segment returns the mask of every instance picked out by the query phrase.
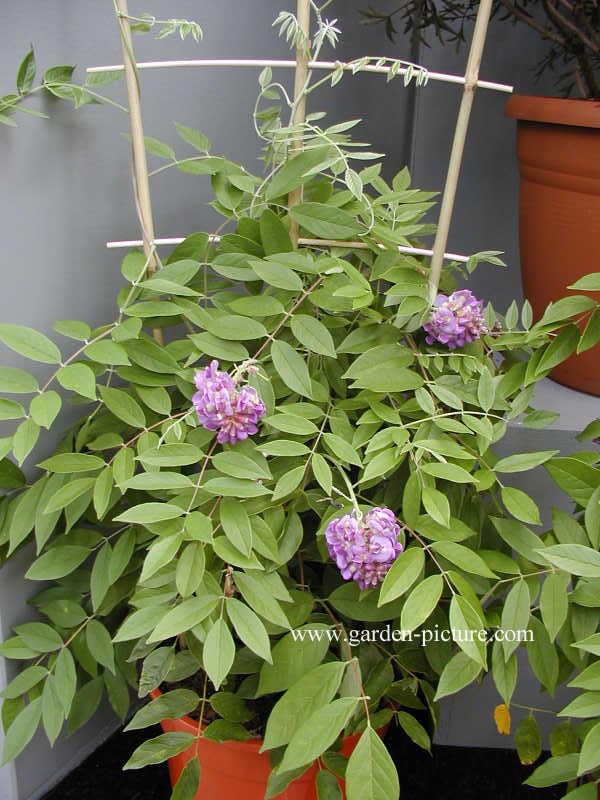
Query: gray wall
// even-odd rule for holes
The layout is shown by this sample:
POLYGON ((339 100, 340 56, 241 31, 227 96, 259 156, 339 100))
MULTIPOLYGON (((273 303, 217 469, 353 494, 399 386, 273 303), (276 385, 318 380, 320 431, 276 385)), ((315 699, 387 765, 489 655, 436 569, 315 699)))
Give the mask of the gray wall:
MULTIPOLYGON (((105 250, 106 240, 137 238, 138 230, 132 202, 128 143, 122 135, 129 129, 126 116, 113 108, 87 107, 76 112, 64 104, 38 98, 31 105, 50 113, 51 121, 18 116, 19 130, 0 126, 0 169, 3 177, 0 201, 3 289, 0 299, 0 319, 50 330, 54 319, 80 318, 96 324, 113 318, 121 253, 105 250)), ((512 122, 502 117, 505 96, 479 92, 449 248, 467 253, 482 249, 506 249, 511 267, 506 274, 492 267, 476 277, 478 290, 503 306, 519 291, 516 216, 517 181, 512 122)), ((432 83, 418 92, 413 139, 406 140, 409 95, 398 80, 389 86, 378 76, 346 76, 337 87, 310 100, 311 111, 329 107, 332 121, 360 117, 365 120, 356 135, 387 155, 385 170, 389 176, 403 166, 406 152, 412 150, 411 166, 416 186, 441 191, 461 89, 432 83)), ((257 169, 260 150, 250 124, 258 73, 250 70, 175 70, 142 73, 145 133, 178 144, 172 121, 198 127, 212 138, 215 150, 257 169)), ((22 0, 3 7, 0 55, 1 91, 11 91, 18 63, 33 40, 40 68, 62 63, 78 63, 77 78, 83 82, 85 66, 121 62, 120 47, 110 1, 22 0)), ((217 3, 157 0, 151 5, 131 0, 131 12, 199 19, 206 36, 200 45, 174 38, 158 41, 149 36, 134 39, 138 60, 203 57, 289 57, 289 52, 270 26, 280 8, 296 6, 289 0, 221 0, 217 3)), ((52 753, 41 734, 17 764, 0 769, 0 800, 36 798, 116 724, 105 710, 78 738, 61 742, 52 753)), ((210 226, 216 218, 207 204, 210 197, 207 179, 165 172, 152 183, 156 233, 160 237, 184 235, 210 226)), ((336 0, 327 12, 343 29, 342 45, 334 56, 324 52, 324 57, 346 59, 368 54, 409 57, 408 43, 401 38, 393 45, 385 40, 382 29, 360 26, 358 11, 367 0, 336 0)), ((492 25, 482 76, 531 89, 531 80, 521 56, 534 54, 533 37, 508 27, 492 25)), ((26 600, 32 589, 22 578, 29 555, 25 553, 2 571, 0 578, 0 633, 4 636, 28 615, 26 600)), ((423 63, 432 69, 462 73, 466 56, 435 45, 421 54, 423 63)), ((460 731, 449 718, 442 737, 449 741, 460 739, 460 731)), ((19 365, 19 358, 3 349, 0 362, 19 365)), ((46 438, 37 451, 40 458, 51 449, 53 438, 46 438)), ((124 89, 111 87, 110 95, 122 101, 124 89)), ((290 85, 292 75, 282 72, 281 79, 290 85)), ((68 353, 68 343, 55 336, 68 353)))

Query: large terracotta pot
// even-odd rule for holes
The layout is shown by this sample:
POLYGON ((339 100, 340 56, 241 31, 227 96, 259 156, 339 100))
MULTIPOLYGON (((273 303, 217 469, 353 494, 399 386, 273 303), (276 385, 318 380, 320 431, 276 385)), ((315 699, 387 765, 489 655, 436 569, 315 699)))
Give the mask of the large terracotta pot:
MULTIPOLYGON (((536 320, 540 317, 548 303, 569 294, 565 288, 587 273, 600 271, 600 102, 514 95, 508 102, 505 114, 517 120, 517 148, 520 176, 520 249, 524 294, 531 302, 536 320)), ((560 383, 587 393, 600 395, 600 345, 573 357, 553 371, 551 377, 560 383)))
MULTIPOLYGON (((251 739, 244 742, 233 741, 217 742, 200 737, 197 756, 201 765, 201 784, 194 800, 264 800, 270 768, 268 753, 259 753, 262 743, 262 739, 251 739)), ((317 800, 315 781, 318 768, 315 763, 301 777, 291 783, 285 791, 277 796, 276 800, 317 800)), ((198 734, 198 723, 186 716, 179 719, 165 719, 160 723, 164 732, 182 732, 198 734)), ((196 757, 195 747, 191 747, 179 755, 169 759, 168 763, 171 783, 173 787, 189 759, 196 757)), ((358 743, 359 735, 352 735, 344 740, 341 752, 348 758, 358 743)), ((152 699, 160 695, 160 690, 150 692, 152 699)), ((377 732, 383 736, 387 728, 377 732)))

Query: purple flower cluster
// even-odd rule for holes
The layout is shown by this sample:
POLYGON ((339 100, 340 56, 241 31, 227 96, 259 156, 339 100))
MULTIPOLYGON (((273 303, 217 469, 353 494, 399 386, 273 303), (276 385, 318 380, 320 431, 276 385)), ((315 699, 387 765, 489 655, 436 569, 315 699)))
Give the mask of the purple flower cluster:
POLYGON ((198 390, 192 398, 201 425, 210 430, 218 430, 217 441, 221 444, 228 442, 233 445, 238 441, 244 440, 250 435, 256 434, 258 430, 257 424, 266 411, 264 403, 260 399, 255 389, 248 385, 238 386, 229 374, 218 369, 219 365, 218 360, 213 360, 208 367, 195 372, 195 384, 198 390))
POLYGON ((430 320, 423 328, 427 333, 426 342, 431 345, 436 341, 446 345, 451 349, 462 346, 477 339, 483 334, 489 333, 485 325, 482 311, 483 307, 482 301, 477 299, 470 290, 458 290, 448 296, 441 294, 437 296, 430 320))
POLYGON ((398 539, 400 527, 394 514, 390 509, 377 507, 370 510, 360 522, 354 514, 348 514, 333 520, 327 526, 325 537, 330 555, 335 561, 344 579, 357 581, 361 589, 376 588, 382 581, 403 548, 398 539))

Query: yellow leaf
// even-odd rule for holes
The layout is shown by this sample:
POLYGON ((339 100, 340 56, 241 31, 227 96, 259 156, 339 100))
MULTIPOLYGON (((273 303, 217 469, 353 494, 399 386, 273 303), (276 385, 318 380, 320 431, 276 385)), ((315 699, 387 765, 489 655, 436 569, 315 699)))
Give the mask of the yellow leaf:
POLYGON ((494 720, 499 734, 506 735, 510 735, 511 729, 511 717, 509 709, 504 703, 499 705, 494 708, 494 720))

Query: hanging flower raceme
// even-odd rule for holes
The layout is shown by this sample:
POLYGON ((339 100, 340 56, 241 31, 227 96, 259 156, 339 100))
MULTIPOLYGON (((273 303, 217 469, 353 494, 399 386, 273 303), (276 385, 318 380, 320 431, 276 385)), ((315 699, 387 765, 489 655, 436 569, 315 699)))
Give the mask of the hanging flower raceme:
POLYGON ((192 400, 202 426, 210 430, 218 430, 217 441, 222 444, 227 443, 234 444, 258 432, 258 423, 266 410, 255 389, 247 384, 241 385, 226 372, 218 369, 220 363, 214 359, 207 368, 195 372, 195 384, 198 391, 193 395, 192 400))
POLYGON ((426 340, 428 344, 432 344, 436 341, 446 345, 451 350, 476 340, 483 334, 489 333, 483 317, 483 302, 477 299, 470 290, 463 289, 455 292, 448 296, 440 293, 436 298, 430 321, 423 326, 427 334, 426 340))
POLYGON ((403 549, 398 539, 400 527, 396 518, 391 510, 377 507, 372 509, 361 520, 353 513, 333 520, 328 524, 325 535, 329 553, 336 563, 344 579, 357 581, 361 589, 376 588, 382 581, 396 559, 403 549))

